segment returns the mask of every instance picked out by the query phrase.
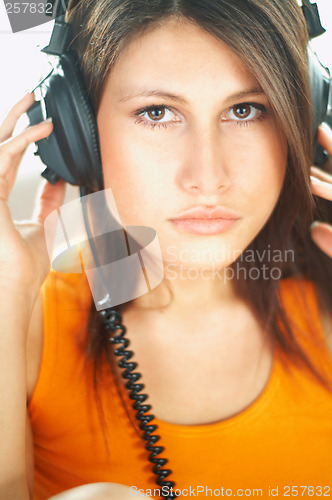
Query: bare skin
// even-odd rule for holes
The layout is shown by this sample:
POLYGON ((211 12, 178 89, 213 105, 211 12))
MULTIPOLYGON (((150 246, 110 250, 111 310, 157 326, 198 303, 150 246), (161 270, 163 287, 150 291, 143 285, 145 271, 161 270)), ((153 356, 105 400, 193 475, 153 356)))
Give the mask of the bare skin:
POLYGON ((30 318, 39 294, 39 289, 49 270, 49 261, 46 249, 43 227, 43 222, 49 213, 61 205, 64 193, 64 182, 54 187, 45 184, 41 194, 35 220, 27 223, 16 224, 12 221, 8 203, 8 198, 12 188, 20 161, 28 145, 49 135, 52 130, 52 123, 42 123, 26 129, 17 136, 11 137, 17 120, 34 102, 34 95, 26 95, 10 111, 0 127, 0 225, 1 229, 0 252, 0 299, 2 306, 0 325, 0 390, 2 395, 0 417, 0 437, 2 444, 0 454, 1 473, 0 488, 0 498, 24 500, 29 498, 32 493, 32 482, 30 477, 27 481, 28 470, 31 470, 31 456, 26 456, 25 452, 28 424, 26 413, 27 382, 26 373, 26 342, 30 318))
MULTIPOLYGON (((132 500, 133 494, 128 486, 112 483, 94 483, 69 490, 58 495, 50 497, 49 500, 123 500, 132 500)), ((147 496, 140 492, 140 497, 144 500, 151 499, 151 496, 147 496)))

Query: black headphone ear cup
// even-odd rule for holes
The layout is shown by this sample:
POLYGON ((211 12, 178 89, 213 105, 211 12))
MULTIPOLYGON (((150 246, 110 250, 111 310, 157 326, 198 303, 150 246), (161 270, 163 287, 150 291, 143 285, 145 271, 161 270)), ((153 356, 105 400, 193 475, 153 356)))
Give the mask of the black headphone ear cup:
MULTIPOLYGON (((48 115, 53 117, 54 133, 57 144, 61 150, 61 154, 64 164, 61 171, 67 170, 75 182, 69 181, 80 186, 85 186, 93 190, 103 189, 103 184, 98 129, 92 106, 83 81, 75 52, 68 52, 60 57, 58 65, 45 84, 47 90, 44 99, 48 115)), ((60 177, 64 176, 59 172, 60 177)))

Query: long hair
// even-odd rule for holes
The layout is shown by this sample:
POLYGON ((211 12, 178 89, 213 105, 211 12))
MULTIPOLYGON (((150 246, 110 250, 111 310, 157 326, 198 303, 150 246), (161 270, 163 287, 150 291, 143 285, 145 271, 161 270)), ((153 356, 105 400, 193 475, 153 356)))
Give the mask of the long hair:
MULTIPOLYGON (((238 295, 248 302, 266 330, 270 332, 274 339, 289 358, 304 364, 324 385, 324 378, 317 367, 313 366, 298 341, 280 295, 280 283, 282 279, 290 277, 297 279, 301 287, 301 280, 308 280, 314 283, 320 305, 326 311, 332 310, 332 261, 312 243, 309 227, 314 219, 332 221, 331 209, 326 202, 311 195, 309 178, 312 161, 312 109, 309 83, 307 54, 308 32, 304 17, 296 0, 176 0, 83 0, 73 3, 66 19, 72 24, 74 34, 72 46, 77 52, 85 83, 95 112, 97 112, 105 79, 126 46, 143 34, 170 19, 185 19, 199 26, 228 45, 239 57, 254 77, 258 80, 272 107, 288 142, 288 159, 284 182, 279 199, 271 216, 261 231, 246 250, 252 252, 253 259, 239 259, 231 265, 235 272, 240 266, 248 271, 237 278, 234 283, 238 295), (247 279, 253 267, 272 269, 271 264, 279 269, 273 279, 247 279), (291 251, 292 260, 283 259, 272 263, 269 255, 277 250, 283 255, 291 251)), ((89 330, 90 339, 89 352, 93 354, 97 366, 108 345, 95 309, 92 303, 89 330)))

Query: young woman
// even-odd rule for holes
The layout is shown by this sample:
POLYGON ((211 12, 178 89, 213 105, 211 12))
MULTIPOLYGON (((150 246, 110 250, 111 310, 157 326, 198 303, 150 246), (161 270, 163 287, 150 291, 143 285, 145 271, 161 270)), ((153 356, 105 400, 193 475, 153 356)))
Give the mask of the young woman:
MULTIPOLYGON (((41 499, 128 498, 135 496, 199 496, 259 496, 297 495, 304 497, 331 496, 332 420, 331 321, 332 234, 331 219, 332 177, 327 171, 312 167, 311 113, 306 52, 308 37, 305 21, 296 1, 282 2, 275 0, 140 1, 91 0, 77 3, 68 16, 74 31, 74 43, 97 119, 105 190, 111 187, 123 226, 148 226, 157 230, 166 279, 152 291, 116 308, 122 317, 151 407, 157 427, 149 432, 161 437, 146 446, 109 339, 112 334, 104 326, 92 301, 86 276, 50 272, 42 221, 63 202, 64 182, 44 187, 35 221, 17 225, 11 219, 7 202, 22 154, 28 145, 52 134, 52 123, 43 122, 11 137, 17 118, 31 106, 35 96, 27 95, 12 108, 0 129, 0 217, 1 233, 0 254, 1 334, 0 338, 1 446, 0 496, 4 499, 41 499), (156 468, 172 470, 157 483, 152 468, 159 457, 169 460, 156 468), (154 445, 165 447, 151 458, 154 445)), ((323 125, 317 137, 321 145, 332 155, 332 133, 323 125)))

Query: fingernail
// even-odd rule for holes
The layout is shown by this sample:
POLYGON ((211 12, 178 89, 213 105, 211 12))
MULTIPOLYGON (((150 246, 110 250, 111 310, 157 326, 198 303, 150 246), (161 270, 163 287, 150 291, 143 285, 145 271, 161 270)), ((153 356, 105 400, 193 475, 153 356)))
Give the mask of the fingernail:
POLYGON ((319 227, 320 222, 318 221, 314 221, 310 226, 310 231, 317 227, 318 225, 319 227))
POLYGON ((47 123, 45 122, 52 123, 53 122, 53 118, 51 117, 49 117, 42 122, 43 123, 47 123))
POLYGON ((331 137, 332 137, 332 130, 328 123, 324 122, 321 125, 322 129, 331 137))
POLYGON ((313 176, 310 176, 310 180, 312 184, 323 184, 324 182, 317 178, 313 176))

